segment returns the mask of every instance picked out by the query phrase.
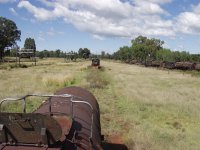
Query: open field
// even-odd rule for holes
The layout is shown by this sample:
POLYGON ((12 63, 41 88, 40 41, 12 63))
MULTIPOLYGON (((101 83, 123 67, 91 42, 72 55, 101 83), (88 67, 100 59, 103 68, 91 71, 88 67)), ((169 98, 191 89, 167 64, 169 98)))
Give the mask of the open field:
MULTIPOLYGON (((53 93, 57 90, 65 86, 69 86, 74 85, 86 88, 94 94, 100 104, 102 133, 108 141, 126 145, 131 150, 177 150, 196 150, 200 149, 200 100, 200 78, 189 74, 178 71, 161 70, 153 68, 147 68, 134 65, 130 65, 109 61, 102 61, 101 64, 104 67, 100 70, 92 69, 87 69, 91 62, 89 61, 82 61, 66 63, 63 59, 45 59, 39 61, 37 66, 28 65, 28 68, 16 68, 10 64, 0 64, 0 99, 7 97, 19 97, 29 93, 53 93)), ((31 111, 40 104, 39 100, 36 101, 32 100, 29 105, 31 111)), ((8 109, 17 109, 14 105, 8 109)))

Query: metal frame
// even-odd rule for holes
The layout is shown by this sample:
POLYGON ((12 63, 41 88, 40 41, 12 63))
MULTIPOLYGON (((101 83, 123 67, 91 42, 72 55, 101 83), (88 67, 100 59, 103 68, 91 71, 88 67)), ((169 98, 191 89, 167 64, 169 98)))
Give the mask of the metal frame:
POLYGON ((35 67, 36 65, 36 57, 34 52, 33 49, 22 49, 20 50, 21 51, 17 50, 16 55, 16 63, 17 61, 17 56, 18 58, 17 54, 19 54, 19 61, 18 62, 20 66, 21 54, 33 54, 34 55, 33 59, 34 57, 35 67))
POLYGON ((1 112, 1 108, 3 103, 7 101, 18 101, 23 100, 23 113, 26 113, 26 98, 31 97, 48 97, 49 99, 48 98, 49 104, 49 113, 50 117, 52 115, 51 108, 51 99, 52 97, 63 98, 71 98, 69 99, 65 99, 66 101, 70 101, 71 103, 70 107, 71 111, 70 111, 72 119, 74 118, 73 105, 75 103, 81 103, 86 105, 90 107, 92 115, 91 116, 91 130, 90 134, 89 141, 92 139, 93 135, 93 123, 94 117, 93 119, 94 114, 93 107, 90 103, 84 100, 83 98, 68 94, 58 95, 50 95, 46 94, 48 95, 33 94, 30 94, 26 95, 20 98, 6 98, 0 101, 0 114, 1 112), (74 98, 78 99, 80 100, 74 100, 74 98))

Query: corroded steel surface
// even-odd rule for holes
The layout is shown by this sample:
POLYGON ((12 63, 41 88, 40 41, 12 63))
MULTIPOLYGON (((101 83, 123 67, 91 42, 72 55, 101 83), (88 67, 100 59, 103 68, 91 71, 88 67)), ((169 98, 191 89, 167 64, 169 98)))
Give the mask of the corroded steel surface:
POLYGON ((186 70, 190 70, 194 69, 194 66, 195 64, 191 62, 176 62, 175 64, 175 68, 178 69, 186 70))
POLYGON ((0 133, 0 142, 8 144, 15 144, 13 145, 20 144, 39 145, 46 145, 55 143, 55 141, 58 141, 61 137, 62 132, 61 128, 57 122, 56 120, 49 116, 40 114, 33 114, 27 113, 29 114, 23 113, 0 113, 0 123, 2 126, 0 133), (49 136, 49 141, 45 140, 44 138, 48 136, 48 133, 52 135, 49 136), (44 137, 43 136, 42 132, 44 133, 44 137))
POLYGON ((100 66, 100 59, 98 58, 93 58, 92 61, 92 66, 100 66))
POLYGON ((200 63, 196 63, 198 64, 195 64, 195 70, 200 71, 200 63))
MULTIPOLYGON (((90 145, 92 145, 93 149, 101 149, 101 136, 100 117, 99 106, 96 99, 95 98, 91 93, 84 89, 79 87, 68 87, 63 89, 56 92, 55 95, 70 94, 75 96, 73 100, 75 100, 79 101, 79 100, 88 102, 92 105, 93 109, 92 113, 91 110, 88 106, 83 104, 77 103, 73 104, 73 119, 72 126, 70 130, 68 135, 66 136, 67 140, 72 141, 77 146, 76 150, 83 149, 88 150, 90 149, 90 145), (91 139, 89 139, 91 131, 91 114, 93 113, 94 117, 94 123, 92 129, 93 134, 91 139), (81 97, 81 99, 80 99, 76 97, 81 97)), ((71 105, 70 101, 66 101, 66 98, 57 98, 53 97, 52 99, 51 97, 52 109, 51 107, 52 114, 57 114, 62 113, 71 114, 71 105)), ((47 101, 41 105, 34 113, 48 113, 49 111, 49 101, 47 101)), ((67 143, 64 147, 67 149, 67 143)), ((65 127, 64 123, 61 128, 65 127)))
POLYGON ((40 147, 36 147, 22 146, 5 146, 5 147, 0 145, 0 150, 60 150, 60 148, 52 148, 40 147))
POLYGON ((169 69, 174 69, 175 67, 175 62, 169 62, 165 61, 163 64, 163 67, 169 69))
MULTIPOLYGON (((42 149, 51 150, 101 150, 101 136, 100 117, 99 106, 94 96, 89 92, 79 87, 68 87, 63 89, 56 92, 54 97, 48 96, 52 98, 47 99, 38 109, 31 114, 22 113, 18 116, 26 116, 21 118, 19 117, 17 118, 18 122, 18 126, 32 129, 32 125, 39 128, 41 133, 36 134, 36 138, 40 138, 39 143, 34 145, 29 143, 38 143, 35 141, 33 141, 30 139, 35 138, 35 133, 29 135, 34 135, 29 137, 25 136, 23 137, 29 142, 22 142, 23 145, 17 145, 15 146, 7 145, 3 147, 4 143, 0 143, 0 149, 7 150, 44 150, 42 149), (50 118, 51 121, 44 126, 48 131, 53 131, 47 133, 54 133, 45 135, 45 131, 41 130, 41 126, 43 126, 44 122, 45 118, 50 118), (44 117, 38 118, 30 123, 26 121, 27 117, 26 115, 39 116, 46 116, 44 117), (50 137, 48 144, 38 145, 43 142, 42 139, 46 139, 46 138, 50 137), (51 139, 55 136, 56 138, 51 139), (23 122, 23 124, 20 123, 23 122)), ((17 131, 15 132, 21 134, 20 137, 24 135, 17 131)), ((16 117, 14 117, 14 121, 16 121, 16 117)), ((1 124, 0 129, 1 131, 1 124)))

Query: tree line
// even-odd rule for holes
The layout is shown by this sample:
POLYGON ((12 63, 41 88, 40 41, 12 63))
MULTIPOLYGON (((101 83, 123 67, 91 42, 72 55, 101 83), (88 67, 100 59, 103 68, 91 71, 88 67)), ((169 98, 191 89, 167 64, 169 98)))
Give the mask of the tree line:
MULTIPOLYGON (((99 54, 98 57, 126 61, 135 60, 139 62, 144 62, 156 60, 161 61, 168 61, 172 62, 185 61, 200 62, 200 55, 198 54, 190 54, 189 52, 183 51, 181 52, 177 51, 173 51, 169 49, 163 48, 164 41, 163 41, 159 39, 152 38, 148 38, 144 36, 138 36, 138 37, 132 40, 131 42, 131 46, 124 46, 119 48, 116 52, 111 55, 107 53, 103 50, 100 56, 99 54)), ((13 21, 5 18, 4 17, 0 17, 0 62, 1 62, 4 56, 16 56, 17 51, 18 47, 16 43, 18 41, 20 41, 21 32, 13 21), (11 47, 11 49, 7 48, 11 47)), ((26 38, 24 45, 25 50, 26 49, 32 49, 34 53, 34 56, 42 58, 51 57, 59 57, 63 58, 68 56, 71 59, 82 58, 86 59, 92 56, 94 57, 95 55, 92 55, 90 50, 87 48, 81 48, 77 51, 79 52, 71 51, 67 53, 59 49, 55 50, 56 51, 51 50, 47 50, 37 51, 36 48, 36 44, 34 39, 29 37, 30 38, 26 38)))
MULTIPOLYGON (((64 58, 68 57, 70 59, 78 58, 82 58, 86 59, 90 57, 91 53, 89 49, 87 48, 80 48, 78 52, 72 50, 69 52, 64 51, 59 49, 53 50, 49 50, 35 51, 35 56, 41 58, 41 59, 44 58, 64 58), (85 52, 86 49, 86 54, 85 52)), ((13 48, 13 49, 6 50, 4 55, 7 56, 12 57, 16 57, 17 48, 13 48)))
MULTIPOLYGON (((3 17, 0 17, 0 62, 3 61, 3 57, 5 56, 9 56, 14 57, 17 55, 17 52, 19 49, 16 42, 19 41, 20 41, 21 32, 17 27, 17 25, 13 21, 3 17)), ((56 51, 50 50, 48 50, 36 51, 36 44, 34 39, 29 37, 30 38, 26 38, 24 45, 24 49, 26 50, 29 49, 33 50, 33 53, 31 54, 28 53, 24 54, 23 53, 24 57, 29 57, 30 54, 32 58, 34 56, 42 58, 47 57, 59 57, 63 58, 67 56, 70 56, 71 59, 78 58, 83 58, 88 59, 91 54, 90 50, 87 48, 80 48, 78 52, 72 51, 71 51, 68 53, 65 52, 59 49, 55 50, 56 51)))
POLYGON ((134 61, 146 63, 148 61, 161 61, 176 62, 183 61, 200 62, 200 55, 198 54, 190 54, 189 52, 183 51, 173 51, 169 49, 163 48, 164 41, 163 41, 159 39, 152 38, 148 38, 144 36, 138 36, 138 37, 132 40, 131 42, 131 46, 126 46, 120 47, 118 51, 115 52, 111 57, 117 60, 126 61, 136 60, 134 61))

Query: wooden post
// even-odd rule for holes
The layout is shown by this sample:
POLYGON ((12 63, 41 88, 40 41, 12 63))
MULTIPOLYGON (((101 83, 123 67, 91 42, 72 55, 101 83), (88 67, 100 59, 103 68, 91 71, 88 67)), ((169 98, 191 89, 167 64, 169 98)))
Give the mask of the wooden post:
POLYGON ((20 62, 21 54, 19 54, 19 64, 20 66, 20 62))

